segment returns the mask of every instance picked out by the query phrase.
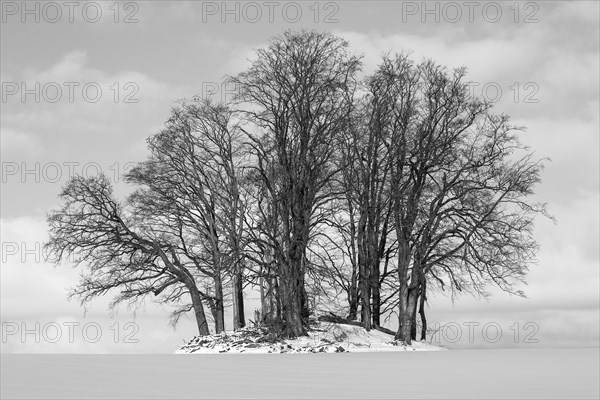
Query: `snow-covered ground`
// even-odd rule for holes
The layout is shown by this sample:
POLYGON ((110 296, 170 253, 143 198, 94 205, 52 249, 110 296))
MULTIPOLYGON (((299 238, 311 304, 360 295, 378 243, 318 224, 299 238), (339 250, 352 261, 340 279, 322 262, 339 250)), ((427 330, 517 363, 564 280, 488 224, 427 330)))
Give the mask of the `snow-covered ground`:
POLYGON ((438 351, 447 349, 422 342, 414 341, 411 347, 394 340, 394 336, 374 329, 369 331, 359 326, 326 322, 320 322, 310 328, 307 336, 281 341, 275 340, 262 328, 247 328, 234 332, 226 332, 203 337, 197 336, 179 348, 175 353, 180 354, 190 354, 249 353, 254 354, 277 353, 318 353, 412 351, 438 351))
POLYGON ((176 354, 116 355, 69 355, 3 354, 0 360, 1 398, 103 399, 110 398, 165 399, 326 399, 514 399, 599 399, 599 348, 542 349, 524 349, 385 352, 311 354, 183 355, 176 354))

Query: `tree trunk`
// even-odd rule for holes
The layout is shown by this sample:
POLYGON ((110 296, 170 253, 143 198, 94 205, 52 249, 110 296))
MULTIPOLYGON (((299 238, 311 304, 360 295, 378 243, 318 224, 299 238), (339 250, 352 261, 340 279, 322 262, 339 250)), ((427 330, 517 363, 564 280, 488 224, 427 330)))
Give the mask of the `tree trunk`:
POLYGON ((301 317, 304 324, 308 326, 308 320, 310 316, 310 307, 308 294, 306 290, 305 279, 307 259, 304 255, 302 259, 301 268, 298 277, 298 286, 300 290, 301 317))
POLYGON ((409 293, 408 286, 408 269, 410 258, 409 246, 407 240, 399 240, 398 261, 399 302, 399 326, 396 335, 396 340, 401 340, 408 344, 411 344, 410 335, 410 312, 411 308, 408 304, 409 293))
POLYGON ((406 309, 404 313, 403 326, 401 327, 402 333, 401 339, 408 345, 412 344, 412 336, 413 316, 413 312, 416 308, 417 297, 418 293, 414 288, 408 288, 407 293, 406 309))
POLYGON ((301 315, 301 317, 303 322, 307 323, 310 316, 310 310, 308 294, 306 290, 306 287, 303 279, 302 278, 300 284, 299 282, 300 292, 301 315))
POLYGON ((285 322, 284 333, 287 337, 292 338, 302 336, 306 334, 303 326, 301 314, 302 313, 301 294, 302 288, 299 287, 300 280, 298 278, 296 273, 300 271, 295 271, 293 266, 286 265, 282 267, 285 269, 280 285, 282 305, 282 309, 285 322))
POLYGON ((420 304, 419 308, 419 312, 421 320, 422 327, 421 330, 421 336, 420 340, 425 342, 426 338, 427 326, 427 322, 424 308, 426 299, 426 282, 424 278, 423 280, 421 290, 420 304))
POLYGON ((225 331, 224 310, 224 306, 223 291, 222 282, 218 274, 214 281, 215 285, 215 295, 214 304, 215 302, 214 312, 215 332, 218 333, 225 331))
POLYGON ((358 253, 359 275, 359 281, 361 305, 361 321, 365 329, 370 330, 371 328, 371 306, 370 302, 371 298, 371 284, 369 258, 369 244, 367 239, 366 226, 366 216, 361 215, 359 222, 358 233, 358 253))
POLYGON ((188 286, 188 291, 189 291, 197 323, 198 332, 200 336, 205 336, 210 334, 209 329, 204 310, 204 307, 201 299, 201 295, 195 285, 191 285, 193 286, 188 286))
POLYGON ((234 272, 232 281, 233 301, 233 325, 235 331, 245 326, 244 302, 243 295, 243 286, 241 269, 236 267, 237 271, 234 272))
POLYGON ((371 315, 370 296, 371 292, 370 287, 369 270, 367 266, 363 263, 361 263, 360 268, 360 286, 361 308, 361 321, 365 329, 370 330, 371 328, 371 315))
POLYGON ((265 288, 266 282, 264 275, 264 267, 261 263, 260 267, 259 276, 260 299, 261 305, 261 315, 262 321, 268 320, 269 309, 267 301, 268 301, 267 296, 267 289, 265 288))
POLYGON ((272 280, 273 284, 272 288, 274 291, 271 298, 272 302, 271 303, 271 310, 273 310, 273 301, 275 306, 276 312, 276 319, 281 321, 283 316, 282 305, 282 299, 281 288, 279 284, 279 278, 273 276, 272 280))
POLYGON ((350 255, 352 267, 352 271, 351 276, 348 294, 349 309, 348 320, 356 320, 358 314, 359 292, 358 284, 359 277, 359 273, 357 265, 356 244, 356 228, 354 220, 354 209, 351 198, 349 196, 347 199, 349 209, 350 219, 349 223, 350 227, 350 255))
POLYGON ((165 264, 185 285, 190 295, 194 312, 196 318, 198 331, 200 336, 205 336, 210 334, 210 333, 203 306, 201 294, 192 275, 186 269, 182 267, 177 258, 172 248, 171 253, 174 259, 173 263, 157 243, 152 243, 155 249, 165 264))
POLYGON ((304 297, 304 282, 306 247, 308 240, 308 233, 310 216, 306 213, 306 207, 303 207, 306 200, 306 194, 302 187, 298 187, 293 191, 296 195, 291 206, 292 225, 291 229, 286 230, 292 234, 289 237, 287 254, 284 260, 280 260, 280 289, 282 289, 282 297, 281 295, 285 324, 284 333, 287 337, 292 338, 306 335, 303 322, 303 314, 307 312, 307 308, 306 301, 304 297))
POLYGON ((372 301, 372 323, 376 326, 380 326, 381 302, 380 287, 379 282, 380 276, 378 259, 374 258, 371 267, 371 279, 372 301))
POLYGON ((354 284, 351 285, 348 298, 349 304, 349 313, 347 319, 352 320, 356 320, 358 312, 358 288, 356 284, 356 273, 353 277, 354 284))
POLYGON ((272 321, 275 319, 280 319, 281 315, 280 305, 278 299, 277 286, 276 277, 273 277, 271 249, 267 247, 264 252, 264 262, 260 267, 260 284, 261 306, 261 317, 262 321, 272 321))
POLYGON ((417 287, 410 290, 409 291, 409 297, 414 295, 415 299, 411 311, 411 340, 416 340, 417 330, 416 321, 416 317, 418 302, 418 298, 419 288, 417 287))

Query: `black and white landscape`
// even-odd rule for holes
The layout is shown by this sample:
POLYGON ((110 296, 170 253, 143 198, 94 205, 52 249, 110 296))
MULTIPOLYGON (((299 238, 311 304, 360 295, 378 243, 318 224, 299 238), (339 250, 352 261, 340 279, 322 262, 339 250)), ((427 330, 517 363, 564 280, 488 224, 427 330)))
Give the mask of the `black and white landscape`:
POLYGON ((210 1, 38 2, 2 1, 2 247, 2 398, 599 398, 599 383, 599 77, 599 4, 594 2, 411 2, 214 2, 210 1))

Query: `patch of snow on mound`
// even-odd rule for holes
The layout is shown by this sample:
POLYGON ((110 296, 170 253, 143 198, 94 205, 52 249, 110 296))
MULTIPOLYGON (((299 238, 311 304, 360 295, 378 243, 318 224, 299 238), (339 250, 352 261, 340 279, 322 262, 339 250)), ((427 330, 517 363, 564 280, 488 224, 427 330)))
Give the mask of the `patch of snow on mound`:
POLYGON ((254 354, 261 353, 323 353, 346 352, 416 351, 438 351, 447 349, 423 342, 415 341, 409 346, 399 341, 395 341, 393 336, 375 329, 368 331, 358 326, 326 322, 317 322, 308 332, 308 336, 291 339, 278 339, 264 328, 258 327, 247 327, 234 332, 227 332, 206 336, 197 336, 178 349, 175 353, 180 354, 191 354, 248 353, 254 354))

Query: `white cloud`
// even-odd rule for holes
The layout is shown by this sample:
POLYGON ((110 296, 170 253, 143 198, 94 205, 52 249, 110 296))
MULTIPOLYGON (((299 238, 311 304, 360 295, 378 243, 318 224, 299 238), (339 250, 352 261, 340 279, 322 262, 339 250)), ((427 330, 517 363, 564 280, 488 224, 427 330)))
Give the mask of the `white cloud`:
POLYGON ((68 265, 54 266, 44 261, 42 246, 47 239, 47 228, 43 217, 29 217, 5 218, 0 219, 2 245, 2 261, 0 269, 2 332, 7 335, 1 349, 3 353, 21 352, 34 353, 117 353, 172 352, 181 339, 193 337, 195 328, 192 319, 183 318, 178 331, 173 331, 168 324, 168 308, 147 300, 134 317, 131 310, 124 306, 119 307, 114 316, 108 309, 111 294, 95 300, 86 306, 86 313, 77 300, 67 301, 67 290, 76 284, 79 272, 68 265), (69 341, 69 329, 73 329, 73 341, 69 341), (96 342, 95 337, 98 326, 101 334, 96 342), (59 336, 55 341, 57 323, 60 329, 59 336), (125 340, 128 336, 138 342, 125 340), (90 329, 85 334, 83 329, 90 329), (24 331, 32 332, 24 335, 24 331))
POLYGON ((1 130, 0 138, 1 136, 2 157, 4 160, 15 157, 18 158, 23 155, 27 157, 35 157, 43 153, 44 149, 38 138, 34 135, 18 131, 8 128, 1 130))

